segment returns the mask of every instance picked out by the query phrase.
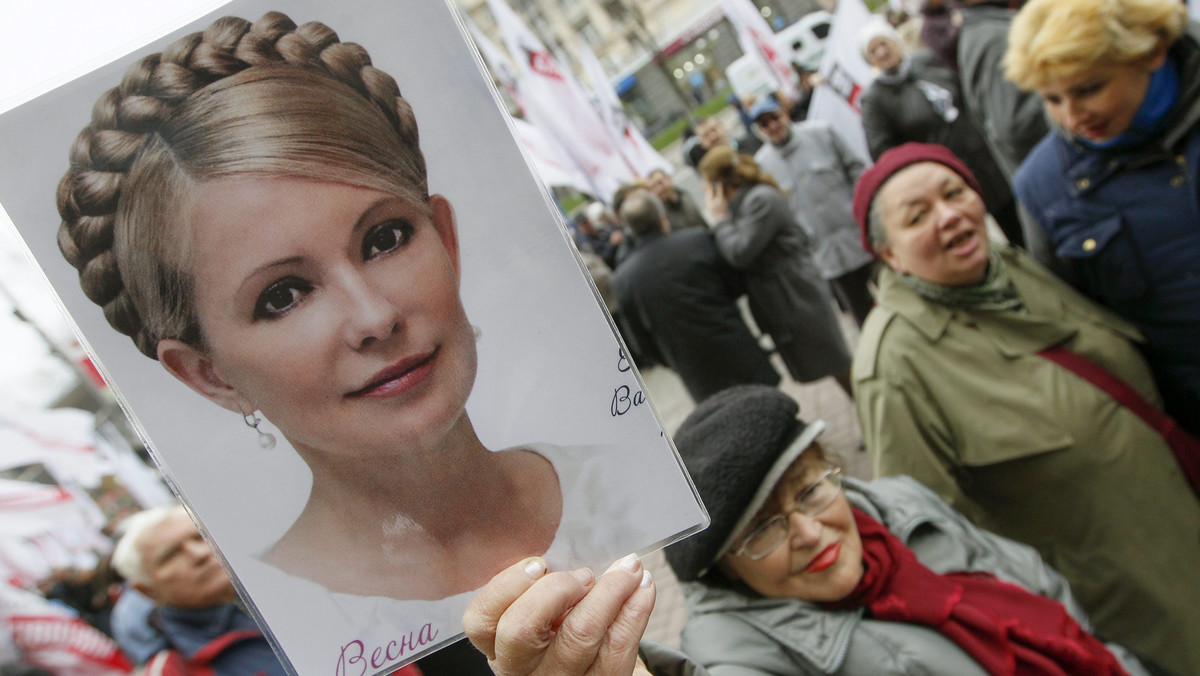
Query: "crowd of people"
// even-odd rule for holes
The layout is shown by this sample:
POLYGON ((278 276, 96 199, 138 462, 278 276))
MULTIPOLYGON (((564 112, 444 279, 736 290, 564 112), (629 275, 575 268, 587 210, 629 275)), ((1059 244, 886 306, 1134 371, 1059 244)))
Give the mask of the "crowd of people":
MULTIPOLYGON (((673 439, 712 520, 707 529, 667 548, 665 557, 686 595, 688 615, 679 649, 642 639, 657 594, 653 577, 633 554, 604 572, 553 570, 540 554, 512 563, 480 589, 462 621, 469 640, 407 669, 409 674, 721 674, 1200 675, 1200 440, 1200 30, 1178 0, 927 0, 916 51, 883 16, 862 27, 857 44, 878 75, 861 99, 871 165, 826 122, 807 120, 779 96, 746 103, 754 133, 734 141, 717 117, 701 121, 685 155, 704 181, 704 196, 687 194, 662 170, 570 213, 571 233, 638 366, 664 365, 677 373, 697 406, 673 439), (775 363, 798 383, 832 377, 852 400, 877 479, 849 478, 821 444, 822 420, 801 418, 775 363), (855 346, 843 335, 840 311, 860 328, 855 346)), ((217 674, 277 674, 285 671, 185 510, 174 505, 141 512, 125 522, 110 565, 123 582, 106 581, 96 621, 132 661, 149 669, 208 669, 217 674)), ((183 336, 144 346, 189 377, 187 342, 183 336)), ((477 569, 452 591, 472 590, 486 575, 477 569)), ((435 226, 451 218, 448 205, 434 201, 435 226)), ((507 555, 537 538, 508 543, 507 555)))
MULTIPOLYGON (((824 123, 789 119, 787 101, 771 98, 747 106, 762 145, 751 156, 709 133, 697 143, 712 245, 726 264, 741 272, 752 315, 795 380, 840 375, 848 361, 828 343, 831 292, 861 326, 848 377, 860 428, 878 478, 868 483, 845 476, 820 445, 821 420, 800 420, 795 402, 750 368, 732 388, 692 391, 699 405, 673 437, 713 520, 708 530, 667 548, 665 557, 684 588, 688 615, 679 651, 640 638, 655 595, 654 581, 633 559, 620 562, 599 578, 549 570, 537 556, 518 563, 485 586, 463 620, 468 634, 499 674, 645 673, 664 674, 1200 674, 1200 586, 1191 580, 1200 554, 1200 205, 1195 178, 1200 167, 1200 31, 1177 0, 945 0, 927 2, 915 52, 883 16, 860 29, 859 49, 878 74, 862 97, 863 124, 874 165, 867 168, 824 123), (867 311, 859 315, 858 293, 868 294, 867 311)), ((654 322, 638 327, 643 345, 692 328, 654 322)), ((653 301, 617 299, 617 315, 631 325, 653 301)), ((656 354, 688 382, 695 364, 656 354)), ((642 256, 638 279, 649 285, 650 256, 642 256)), ((675 237, 660 217, 656 241, 675 237)), ((718 349, 744 358, 732 339, 718 349)))

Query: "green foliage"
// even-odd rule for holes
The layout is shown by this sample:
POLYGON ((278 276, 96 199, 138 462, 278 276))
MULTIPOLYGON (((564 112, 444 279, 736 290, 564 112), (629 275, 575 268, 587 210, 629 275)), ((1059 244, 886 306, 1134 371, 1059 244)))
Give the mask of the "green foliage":
POLYGON ((566 192, 568 194, 559 195, 559 203, 564 212, 569 215, 577 207, 590 203, 593 200, 587 195, 574 190, 566 192))

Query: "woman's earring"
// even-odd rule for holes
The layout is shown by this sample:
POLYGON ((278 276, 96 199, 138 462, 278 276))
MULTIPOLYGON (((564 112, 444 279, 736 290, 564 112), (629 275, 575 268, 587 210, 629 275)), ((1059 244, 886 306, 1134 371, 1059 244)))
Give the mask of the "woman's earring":
POLYGON ((472 328, 475 340, 477 342, 479 341, 482 335, 482 329, 477 325, 472 324, 471 327, 472 328))
POLYGON ((254 429, 258 435, 259 446, 265 450, 269 450, 274 448, 276 444, 276 438, 272 433, 264 432, 260 427, 261 419, 255 410, 248 414, 243 414, 244 421, 246 425, 254 429))

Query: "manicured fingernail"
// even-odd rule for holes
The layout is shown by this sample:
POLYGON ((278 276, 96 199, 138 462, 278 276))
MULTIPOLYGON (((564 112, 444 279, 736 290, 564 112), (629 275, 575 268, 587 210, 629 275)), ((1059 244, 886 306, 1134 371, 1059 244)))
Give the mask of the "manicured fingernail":
POLYGON ((643 571, 642 579, 639 585, 640 588, 646 588, 650 587, 653 583, 652 575, 648 569, 643 571))
POLYGON ((527 562, 523 569, 524 573, 531 578, 536 579, 542 576, 546 572, 547 568, 545 562, 539 558, 533 558, 527 562))
POLYGON ((613 563, 605 572, 607 573, 620 568, 632 574, 639 572, 641 565, 635 554, 631 554, 613 563))
POLYGON ((580 568, 571 572, 571 575, 584 586, 590 586, 594 581, 595 577, 593 572, 588 568, 580 568))

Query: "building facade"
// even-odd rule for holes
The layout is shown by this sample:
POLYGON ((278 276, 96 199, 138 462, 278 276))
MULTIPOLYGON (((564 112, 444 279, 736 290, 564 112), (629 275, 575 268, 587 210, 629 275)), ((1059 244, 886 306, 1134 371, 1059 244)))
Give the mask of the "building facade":
MULTIPOLYGON (((717 0, 507 0, 526 23, 559 58, 561 62, 580 74, 578 54, 580 41, 584 41, 597 56, 632 117, 649 137, 694 109, 697 105, 726 91, 724 69, 743 54, 734 33, 717 0)), ((823 6, 818 0, 753 0, 769 24, 777 31, 823 6)), ((497 44, 504 43, 485 0, 458 0, 461 8, 497 44)))

